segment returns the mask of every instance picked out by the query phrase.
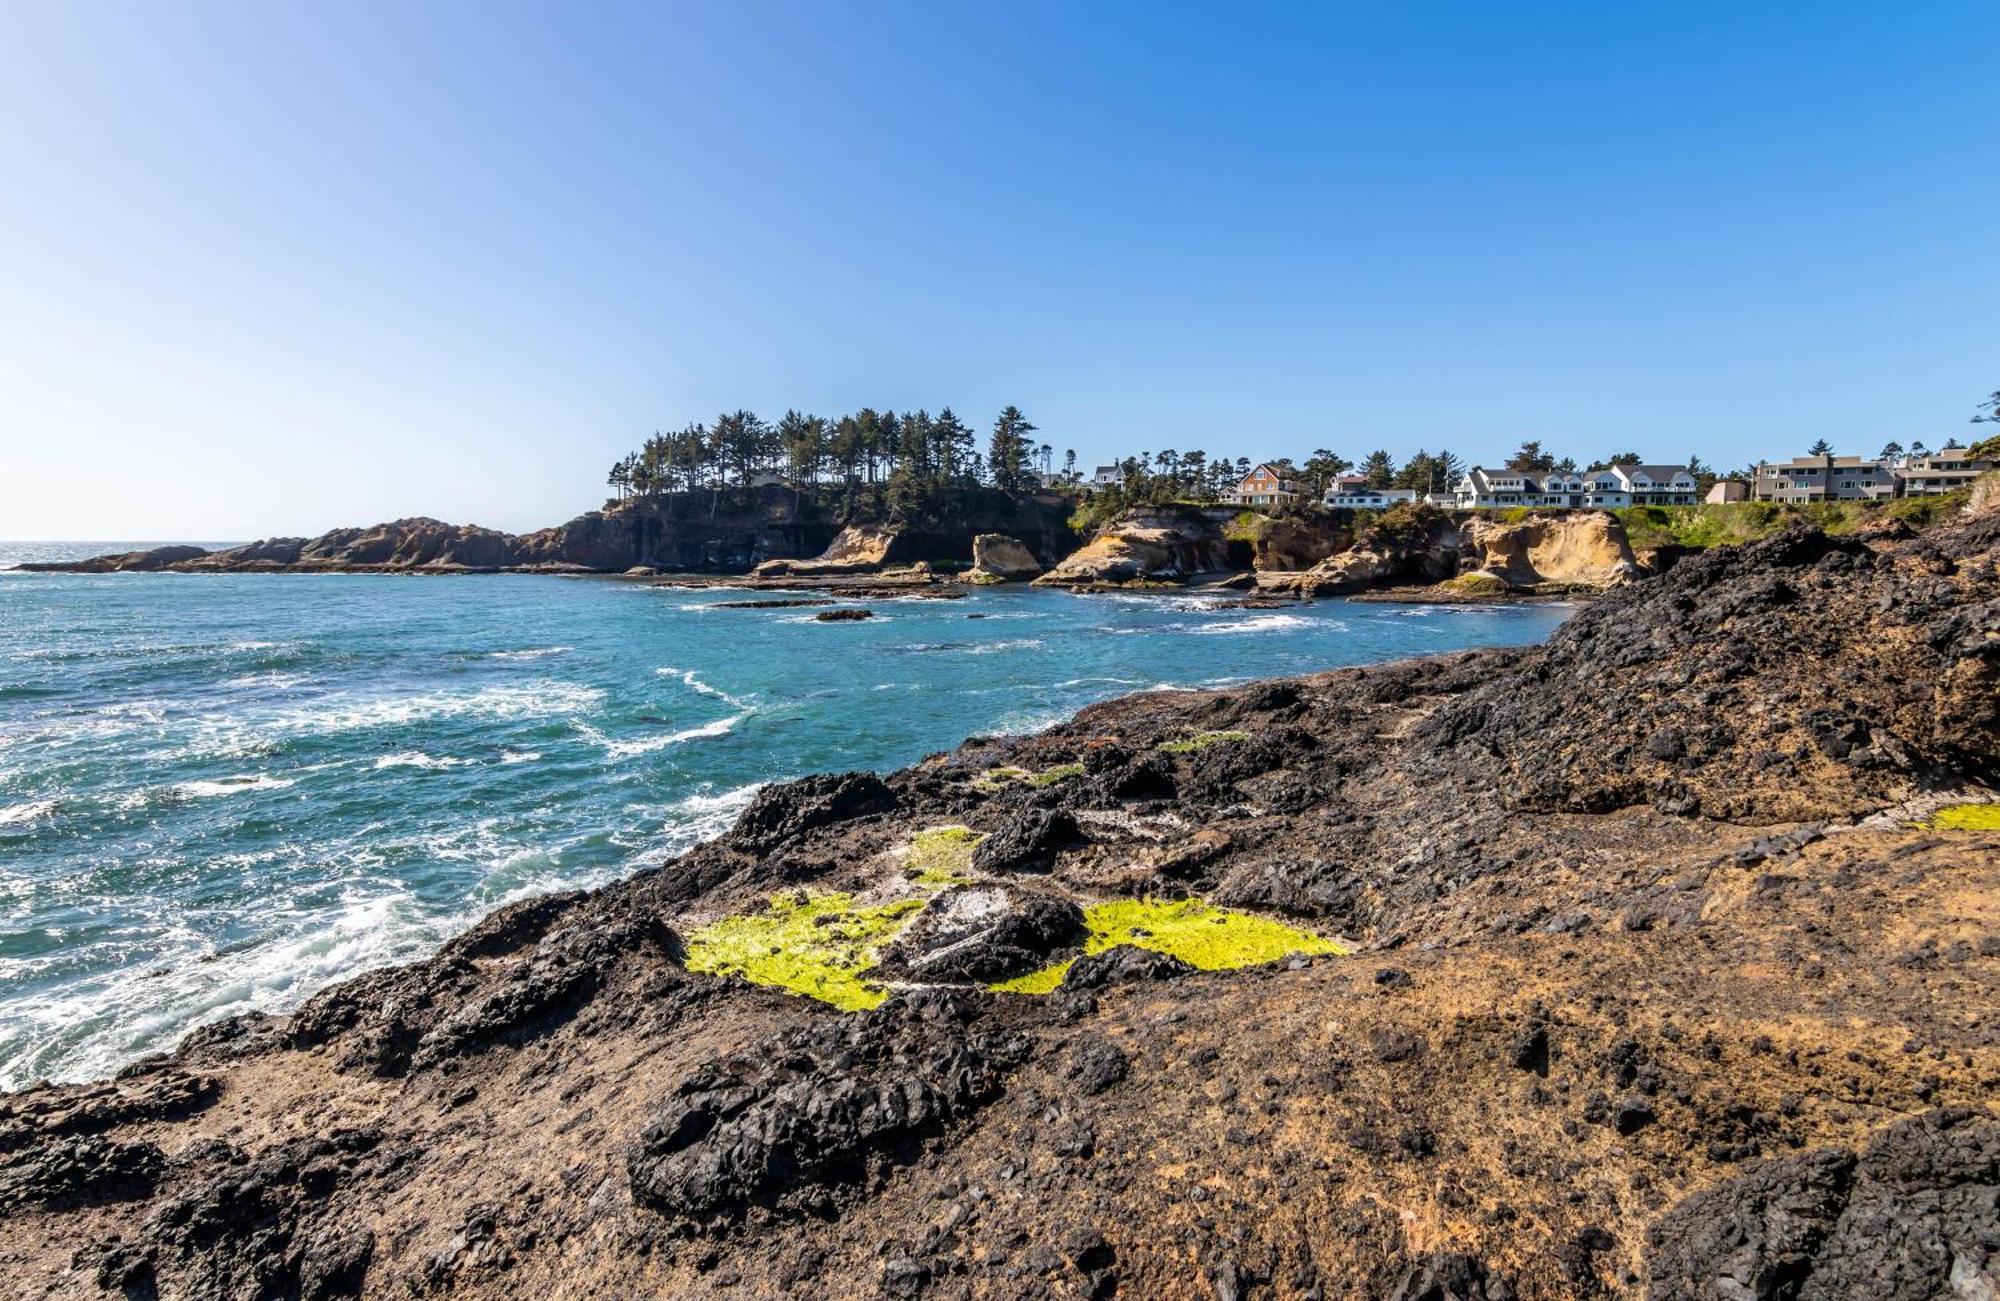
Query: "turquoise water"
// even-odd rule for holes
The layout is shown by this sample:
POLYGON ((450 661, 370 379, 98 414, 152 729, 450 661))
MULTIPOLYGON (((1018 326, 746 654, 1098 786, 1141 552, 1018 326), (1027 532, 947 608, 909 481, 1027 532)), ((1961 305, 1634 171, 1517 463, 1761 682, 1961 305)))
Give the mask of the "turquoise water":
POLYGON ((540 891, 609 881, 726 828, 759 783, 820 770, 899 767, 972 734, 1038 729, 1093 701, 1133 691, 1209 685, 1476 645, 1537 642, 1567 613, 1554 607, 1465 609, 1330 603, 1272 611, 1215 610, 1205 599, 981 590, 960 601, 874 601, 871 622, 818 624, 809 610, 717 610, 743 593, 552 577, 0 575, 0 1085, 100 1075, 205 1021, 249 1009, 281 1010, 328 983, 371 966, 419 958, 497 904, 540 891))

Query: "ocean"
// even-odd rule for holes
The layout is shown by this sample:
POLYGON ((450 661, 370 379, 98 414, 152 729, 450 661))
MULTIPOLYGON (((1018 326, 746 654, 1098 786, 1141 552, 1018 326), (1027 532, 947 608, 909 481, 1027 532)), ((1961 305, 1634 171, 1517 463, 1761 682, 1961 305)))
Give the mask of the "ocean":
MULTIPOLYGON (((101 1076, 211 1020, 249 1010, 281 1011, 328 984, 375 966, 421 958, 495 906, 544 891, 601 884, 662 860, 726 828, 762 783, 828 770, 897 768, 976 734, 1034 731, 1111 695, 1209 686, 1475 646, 1539 642, 1569 613, 1563 606, 1449 607, 1327 602, 1278 610, 1218 609, 1215 598, 980 589, 961 600, 874 600, 871 621, 821 624, 810 609, 722 609, 745 593, 554 576, 208 575, 34 575, 0 570, 0 1087, 101 1076)), ((142 545, 83 544, 61 551, 0 543, 0 565, 142 545)))

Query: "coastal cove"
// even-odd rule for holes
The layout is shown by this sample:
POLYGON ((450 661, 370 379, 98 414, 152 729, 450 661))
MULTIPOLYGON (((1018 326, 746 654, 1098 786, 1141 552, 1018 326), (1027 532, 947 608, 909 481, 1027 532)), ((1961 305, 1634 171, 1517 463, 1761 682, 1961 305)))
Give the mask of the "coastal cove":
POLYGON ((1473 647, 1539 643, 1571 612, 1567 606, 1407 606, 1326 601, 1274 609, 1231 609, 1225 596, 973 588, 961 598, 840 601, 873 612, 868 621, 823 623, 813 608, 722 608, 745 593, 530 575, 417 584, 367 574, 0 575, 0 955, 0 1087, 101 1076, 207 1022, 242 1011, 287 1009, 317 989, 372 967, 420 958, 503 902, 628 876, 727 828, 761 784, 820 771, 896 769, 976 734, 1035 732, 1099 700, 1139 692, 1206 687, 1473 647))

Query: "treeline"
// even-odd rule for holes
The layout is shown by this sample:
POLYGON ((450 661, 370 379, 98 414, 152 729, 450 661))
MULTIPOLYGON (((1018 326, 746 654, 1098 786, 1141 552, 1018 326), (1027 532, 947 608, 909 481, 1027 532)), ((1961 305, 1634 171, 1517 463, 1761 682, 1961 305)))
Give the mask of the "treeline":
POLYGON ((789 410, 773 424, 743 409, 669 433, 657 433, 612 466, 607 482, 619 498, 748 487, 775 479, 816 496, 825 484, 849 490, 879 489, 890 498, 912 499, 955 489, 988 486, 1012 493, 1031 489, 1051 478, 1053 448, 1032 438, 1038 429, 1013 405, 998 415, 981 453, 975 431, 947 407, 934 416, 923 410, 901 414, 869 408, 833 419, 789 410))
POLYGON ((1170 449, 1154 454, 1129 457, 1116 464, 1117 482, 1098 486, 1100 496, 1111 496, 1114 504, 1163 504, 1175 501, 1210 503, 1221 499, 1258 465, 1270 465, 1301 495, 1318 501, 1339 478, 1351 474, 1365 479, 1370 486, 1408 488, 1421 492, 1448 492, 1465 467, 1459 457, 1448 450, 1417 452, 1400 466, 1388 450, 1368 452, 1358 464, 1328 449, 1318 449, 1301 465, 1286 457, 1254 462, 1248 458, 1211 457, 1203 451, 1183 453, 1170 449))

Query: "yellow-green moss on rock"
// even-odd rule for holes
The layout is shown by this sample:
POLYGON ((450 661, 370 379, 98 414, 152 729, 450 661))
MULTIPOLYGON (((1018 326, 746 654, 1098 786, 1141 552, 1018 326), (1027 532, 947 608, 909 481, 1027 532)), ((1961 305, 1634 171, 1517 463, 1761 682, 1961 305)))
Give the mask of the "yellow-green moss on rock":
MULTIPOLYGON (((1263 964, 1298 954, 1344 954, 1342 946, 1318 934, 1250 913, 1215 907, 1197 899, 1174 900, 1118 899, 1085 908, 1085 921, 1089 934, 1084 946, 1085 954, 1099 953, 1124 943, 1176 957, 1202 970, 1228 970, 1263 964)), ((991 986, 996 991, 1045 995, 1060 986, 1072 963, 1064 962, 991 986)))
POLYGON ((916 884, 940 887, 968 882, 973 851, 985 836, 966 827, 954 825, 933 828, 918 832, 913 838, 908 853, 906 873, 916 884))
POLYGON ((876 905, 857 905, 852 895, 844 892, 816 894, 798 893, 774 897, 762 911, 722 919, 685 935, 688 971, 736 977, 818 999, 847 1011, 871 1009, 885 1000, 887 991, 863 977, 878 964, 881 949, 893 940, 924 902, 917 898, 876 905))
POLYGON ((1218 744, 1249 739, 1250 732, 1232 729, 1200 732, 1193 735, 1161 743, 1157 747, 1160 751, 1173 754, 1194 753, 1218 744))
POLYGON ((1073 777, 1081 776, 1086 770, 1081 763, 1067 763, 1036 771, 1014 766, 995 767, 981 774, 971 782, 975 788, 987 793, 996 792, 1008 784, 1017 782, 1033 787, 1045 787, 1073 777))
POLYGON ((1931 824, 1934 828, 1956 830, 2000 831, 2000 803, 1952 805, 1941 809, 1932 817, 1931 824))

